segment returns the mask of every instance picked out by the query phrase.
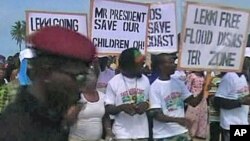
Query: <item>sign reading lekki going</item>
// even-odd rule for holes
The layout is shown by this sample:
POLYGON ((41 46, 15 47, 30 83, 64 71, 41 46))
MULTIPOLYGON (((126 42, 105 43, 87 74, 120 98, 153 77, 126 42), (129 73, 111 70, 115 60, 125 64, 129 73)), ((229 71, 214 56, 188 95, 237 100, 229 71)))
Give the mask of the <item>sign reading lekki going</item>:
POLYGON ((27 30, 27 34, 29 34, 43 27, 48 26, 59 26, 70 29, 74 31, 78 32, 83 35, 87 36, 87 16, 86 14, 68 13, 49 12, 33 11, 26 11, 26 16, 27 30))

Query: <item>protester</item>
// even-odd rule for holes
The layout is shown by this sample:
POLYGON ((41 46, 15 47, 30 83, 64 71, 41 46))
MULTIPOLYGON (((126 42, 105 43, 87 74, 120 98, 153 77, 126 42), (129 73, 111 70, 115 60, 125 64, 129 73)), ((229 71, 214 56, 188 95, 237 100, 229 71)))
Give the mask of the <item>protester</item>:
POLYGON ((109 80, 111 80, 115 75, 115 71, 109 68, 108 65, 109 58, 107 57, 101 57, 100 59, 99 57, 100 70, 100 74, 97 81, 97 89, 102 92, 105 93, 106 91, 107 85, 109 80))
POLYGON ((111 124, 110 121, 109 115, 105 112, 104 97, 104 93, 101 92, 96 89, 97 80, 99 73, 99 71, 97 67, 92 67, 94 68, 90 70, 86 80, 87 83, 81 95, 81 102, 86 103, 84 107, 85 108, 82 108, 78 116, 78 119, 75 125, 71 128, 69 141, 96 141, 101 139, 102 137, 103 132, 107 133, 105 139, 112 138, 111 124))
POLYGON ((244 62, 243 69, 242 73, 228 72, 224 74, 221 80, 221 82, 215 95, 215 100, 214 98, 215 106, 220 109, 220 124, 222 137, 222 141, 230 141, 230 125, 247 125, 249 124, 248 119, 249 107, 250 103, 249 88, 245 75, 243 74, 246 70, 244 69, 247 68, 245 63, 244 62))
POLYGON ((6 71, 6 78, 8 82, 5 86, 6 94, 5 92, 4 104, 2 108, 2 110, 14 101, 16 97, 19 87, 20 84, 19 83, 18 76, 20 64, 19 57, 19 53, 17 53, 13 56, 9 56, 7 62, 9 64, 5 65, 7 66, 6 71))
POLYGON ((13 57, 10 57, 12 58, 8 60, 8 62, 6 70, 6 78, 9 83, 11 81, 17 79, 20 65, 19 54, 20 53, 16 53, 13 57))
POLYGON ((6 74, 5 58, 5 57, 1 55, 0 56, 0 86, 1 86, 7 83, 6 74))
POLYGON ((180 77, 173 77, 170 75, 174 74, 176 68, 175 59, 175 55, 163 53, 158 55, 158 59, 159 61, 158 65, 159 71, 159 77, 153 83, 150 88, 150 98, 149 96, 151 113, 154 118, 153 131, 153 136, 155 141, 169 141, 169 140, 173 141, 180 140, 185 141, 189 140, 188 130, 191 126, 191 120, 185 118, 184 109, 184 102, 185 102, 193 106, 197 106, 203 98, 203 95, 198 95, 200 96, 195 97, 189 92, 183 81, 178 78, 180 77))
POLYGON ((16 97, 17 92, 19 87, 19 83, 17 79, 13 80, 9 82, 8 83, 1 86, 0 87, 0 116, 3 110, 4 112, 4 110, 7 106, 8 105, 14 101, 16 97))
POLYGON ((7 107, 0 118, 0 141, 7 141, 68 141, 69 127, 73 124, 77 117, 81 104, 78 103, 79 97, 79 90, 84 86, 86 81, 85 77, 91 61, 95 54, 95 48, 89 39, 77 33, 67 29, 59 27, 45 27, 27 37, 27 40, 32 49, 29 49, 34 53, 33 58, 23 60, 21 65, 28 65, 28 75, 30 79, 26 78, 26 79, 31 81, 21 82, 22 85, 18 93, 15 101, 7 107))
POLYGON ((148 122, 147 117, 145 112, 149 106, 147 100, 148 102, 148 94, 150 85, 147 77, 142 74, 142 69, 144 62, 144 57, 137 48, 130 48, 123 51, 120 56, 119 61, 119 68, 121 73, 112 78, 109 82, 107 88, 105 99, 106 105, 106 109, 109 114, 115 115, 115 121, 113 125, 113 132, 117 141, 147 141, 148 136, 148 122))
POLYGON ((6 83, 5 74, 6 70, 4 62, 5 61, 0 59, 0 115, 1 113, 4 109, 6 106, 6 102, 8 98, 7 96, 8 92, 6 87, 6 83))
POLYGON ((5 58, 6 60, 5 56, 1 55, 0 56, 0 64, 5 64, 5 58))
POLYGON ((6 80, 5 82, 5 73, 6 71, 5 64, 1 64, 0 62, 0 86, 5 84, 6 80))
MULTIPOLYGON (((208 109, 207 102, 205 95, 202 100, 196 107, 188 106, 186 113, 186 117, 192 121, 193 123, 191 128, 190 131, 191 136, 195 138, 195 137, 197 138, 206 139, 206 138, 208 134, 208 112, 207 107, 208 109)), ((203 72, 199 72, 197 71, 190 73, 187 77, 187 86, 189 90, 193 95, 195 97, 199 95, 204 95, 203 91, 205 83, 205 77, 203 72)))

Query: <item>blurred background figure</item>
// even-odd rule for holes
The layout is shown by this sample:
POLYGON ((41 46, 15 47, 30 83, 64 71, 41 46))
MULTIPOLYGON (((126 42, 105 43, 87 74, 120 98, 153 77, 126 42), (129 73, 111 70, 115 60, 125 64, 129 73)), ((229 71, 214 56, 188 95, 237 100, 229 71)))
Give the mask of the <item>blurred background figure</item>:
POLYGON ((249 87, 247 80, 244 74, 249 70, 245 70, 249 67, 244 66, 248 64, 244 63, 243 66, 243 69, 241 73, 232 72, 222 73, 223 75, 221 79, 221 81, 217 90, 215 94, 214 103, 215 103, 215 107, 219 109, 220 111, 220 118, 221 136, 221 140, 224 141, 229 141, 230 139, 230 125, 249 125, 248 117, 249 109, 250 102, 249 87))
POLYGON ((6 76, 6 77, 8 81, 9 82, 13 80, 17 79, 20 65, 19 54, 20 53, 17 53, 13 56, 9 56, 7 61, 6 76))
POLYGON ((7 79, 5 78, 6 76, 6 70, 5 57, 1 55, 0 56, 0 86, 6 84, 7 83, 7 79))
MULTIPOLYGON (((191 136, 195 138, 195 137, 199 138, 206 139, 206 138, 208 134, 208 120, 207 101, 205 96, 204 96, 201 102, 195 107, 189 106, 187 107, 186 116, 188 118, 193 122, 192 126, 190 130, 191 136)), ((199 72, 195 71, 197 72, 191 72, 187 77, 187 86, 189 90, 192 94, 195 97, 199 95, 203 95, 204 94, 203 92, 205 81, 205 77, 203 72, 199 72)))
POLYGON ((109 63, 110 61, 108 57, 102 57, 97 61, 99 61, 100 69, 100 73, 98 77, 97 84, 96 86, 98 90, 104 93, 106 92, 107 85, 110 79, 111 80, 115 75, 115 71, 110 68, 109 65, 110 65, 109 63))
POLYGON ((0 56, 0 116, 1 114, 1 113, 5 107, 6 103, 7 97, 8 92, 6 87, 7 79, 5 78, 6 74, 5 76, 6 72, 5 63, 5 57, 1 55, 0 56))
POLYGON ((5 60, 6 58, 2 55, 0 55, 0 62, 1 64, 5 64, 5 60))

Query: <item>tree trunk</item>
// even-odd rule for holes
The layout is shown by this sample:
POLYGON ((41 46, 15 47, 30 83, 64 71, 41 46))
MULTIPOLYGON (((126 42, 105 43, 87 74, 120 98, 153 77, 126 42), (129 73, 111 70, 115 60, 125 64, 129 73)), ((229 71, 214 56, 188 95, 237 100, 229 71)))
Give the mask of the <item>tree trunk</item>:
POLYGON ((19 52, 21 52, 21 44, 19 44, 19 52))

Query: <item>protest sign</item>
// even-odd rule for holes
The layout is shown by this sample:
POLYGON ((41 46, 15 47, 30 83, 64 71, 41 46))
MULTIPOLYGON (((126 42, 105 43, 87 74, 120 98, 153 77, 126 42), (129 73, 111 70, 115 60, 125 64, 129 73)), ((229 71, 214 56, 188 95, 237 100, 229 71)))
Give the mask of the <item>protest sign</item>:
POLYGON ((34 11, 26 11, 27 34, 29 34, 43 27, 48 26, 59 26, 67 28, 80 33, 81 34, 87 36, 87 16, 86 14, 68 13, 50 12, 34 11))
POLYGON ((121 53, 125 49, 134 47, 139 49, 142 53, 146 53, 147 25, 149 9, 149 4, 144 4, 129 2, 122 1, 102 0, 92 0, 91 3, 91 39, 96 46, 99 54, 117 54, 121 53))
POLYGON ((207 5, 188 2, 187 4, 186 15, 184 22, 181 40, 181 50, 179 54, 180 60, 179 58, 178 66, 180 69, 195 70, 208 70, 229 71, 234 71, 238 72, 241 71, 243 61, 244 57, 244 53, 246 45, 247 35, 249 20, 249 13, 243 10, 225 7, 207 5))
POLYGON ((165 3, 151 4, 150 7, 150 17, 148 31, 149 32, 148 37, 148 46, 147 51, 151 53, 172 53, 177 51, 177 40, 176 21, 176 15, 175 4, 176 3, 173 2, 169 3, 165 3))

